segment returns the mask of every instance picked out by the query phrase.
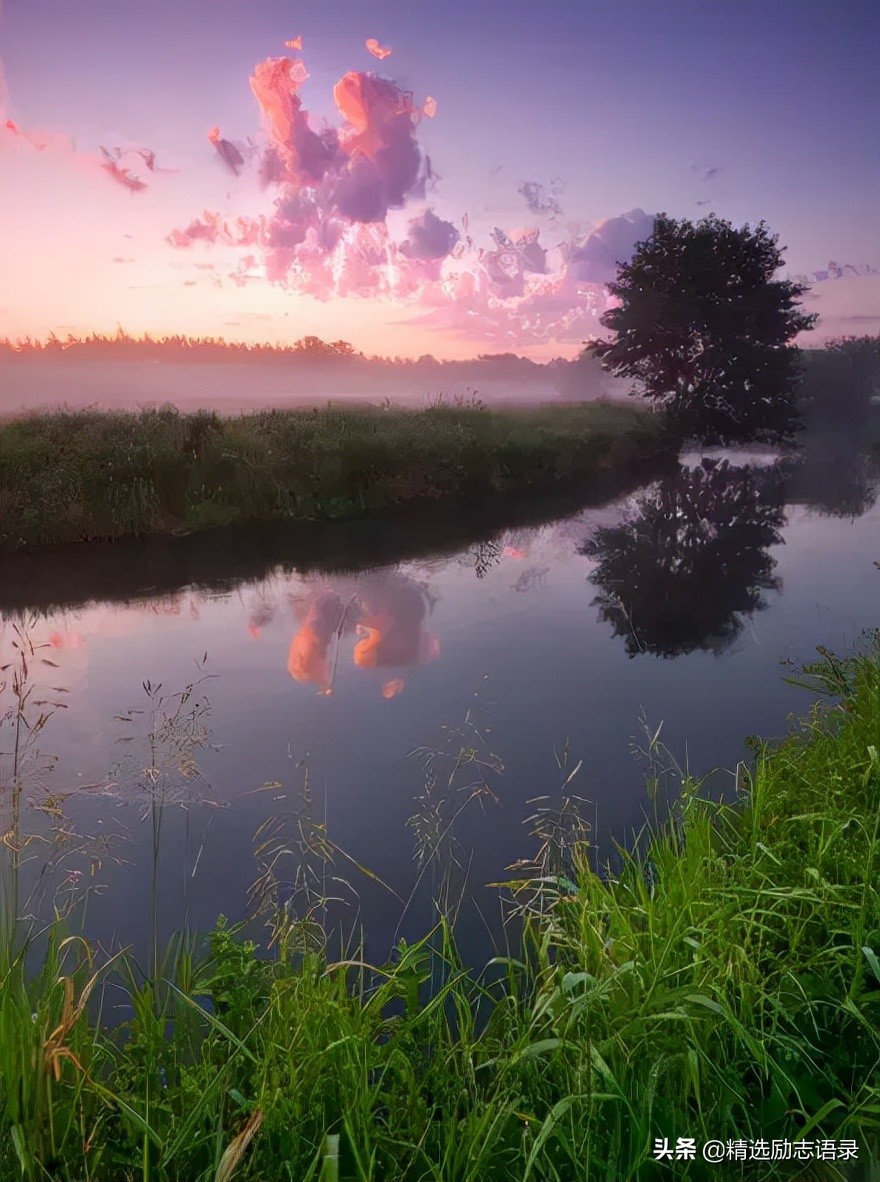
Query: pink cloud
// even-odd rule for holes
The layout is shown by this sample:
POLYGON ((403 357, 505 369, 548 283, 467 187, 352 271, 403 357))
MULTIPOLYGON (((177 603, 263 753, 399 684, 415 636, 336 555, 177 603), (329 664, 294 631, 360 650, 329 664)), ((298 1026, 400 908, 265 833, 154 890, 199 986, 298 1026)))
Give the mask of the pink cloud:
MULTIPOLYGON (((254 70, 250 83, 262 115, 265 141, 258 169, 265 188, 273 194, 270 212, 257 216, 225 216, 209 210, 169 234, 168 242, 176 248, 219 244, 251 250, 229 277, 235 283, 266 282, 322 300, 341 297, 381 299, 397 304, 416 323, 477 338, 515 337, 524 342, 579 339, 596 327, 595 318, 610 306, 604 284, 614 276, 616 260, 630 258, 635 242, 650 235, 654 219, 640 208, 601 223, 584 239, 545 247, 538 228, 495 229, 484 247, 473 242, 467 213, 458 227, 426 207, 409 218, 406 237, 398 242, 388 228, 388 212, 424 198, 437 177, 416 136, 421 117, 436 112, 436 101, 428 98, 421 108, 395 81, 371 72, 349 71, 332 90, 341 121, 334 127, 314 124, 303 105, 301 91, 309 76, 302 60, 284 57, 264 59, 254 70)), ((218 149, 224 142, 215 128, 209 137, 218 149)), ((245 164, 242 153, 232 159, 236 170, 245 164)))
POLYGON ((368 38, 365 42, 365 46, 370 54, 379 60, 383 60, 391 55, 392 51, 390 47, 384 47, 374 38, 368 38))

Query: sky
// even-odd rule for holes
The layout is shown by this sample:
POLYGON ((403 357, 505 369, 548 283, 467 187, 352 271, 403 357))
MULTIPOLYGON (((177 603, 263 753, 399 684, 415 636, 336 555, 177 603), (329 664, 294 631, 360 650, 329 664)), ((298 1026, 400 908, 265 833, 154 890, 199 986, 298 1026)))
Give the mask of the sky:
POLYGON ((765 220, 787 249, 783 275, 806 275, 814 282, 807 307, 823 316, 820 336, 879 331, 880 321, 880 264, 880 6, 864 0, 272 0, 0 0, 0 336, 106 332, 211 335, 237 340, 345 339, 369 353, 455 357, 511 351, 540 358, 575 355, 609 301, 604 285, 661 212, 694 219, 712 211, 738 225, 765 220))

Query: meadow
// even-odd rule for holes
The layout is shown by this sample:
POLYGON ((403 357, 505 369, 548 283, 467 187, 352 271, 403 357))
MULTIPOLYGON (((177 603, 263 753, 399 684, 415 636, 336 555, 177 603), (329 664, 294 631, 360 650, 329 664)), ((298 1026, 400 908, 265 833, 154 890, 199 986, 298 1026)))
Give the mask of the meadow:
MULTIPOLYGON (((597 866, 589 834, 564 790, 559 810, 538 810, 532 830, 535 851, 498 888, 508 907, 507 944, 481 974, 463 963, 456 949, 457 900, 444 873, 436 876, 436 927, 417 942, 399 944, 388 964, 366 965, 356 940, 337 949, 321 922, 322 900, 296 911, 280 904, 273 850, 297 848, 295 841, 264 842, 260 897, 267 936, 257 945, 221 918, 205 941, 185 931, 141 967, 123 951, 110 958, 76 935, 74 910, 41 931, 8 914, 0 945, 0 1175, 71 1182, 307 1182, 567 1182, 572 1178, 649 1182, 666 1178, 875 1179, 880 1160, 880 632, 855 656, 842 660, 826 652, 797 678, 819 701, 778 744, 751 740, 752 761, 738 769, 736 799, 719 803, 678 767, 655 734, 646 736, 649 795, 676 789, 672 811, 611 862, 597 866), (655 1161, 656 1138, 809 1143, 804 1161, 655 1161), (856 1142, 858 1158, 845 1162, 815 1161, 819 1139, 856 1142)), ((321 827, 299 827, 299 854, 332 869, 333 845, 321 827)))
POLYGON ((116 411, 66 411, 15 419, 0 426, 0 549, 7 551, 53 543, 139 537, 161 531, 189 531, 237 523, 361 517, 398 506, 446 498, 469 500, 499 492, 585 485, 610 474, 631 475, 662 455, 675 453, 660 424, 646 409, 618 404, 564 405, 530 409, 487 410, 476 396, 450 403, 441 400, 421 411, 384 406, 261 411, 228 419, 208 410, 185 415, 172 406, 132 413, 116 411))
MULTIPOLYGON (((651 475, 658 460, 674 458, 679 446, 657 417, 635 400, 490 407, 472 389, 469 395, 437 396, 422 410, 403 407, 387 397, 381 405, 328 404, 310 409, 261 410, 229 417, 205 408, 186 414, 170 404, 137 412, 96 408, 33 413, 0 420, 0 553, 56 543, 120 539, 254 522, 361 519, 444 499, 465 504, 500 494, 569 491, 651 475)), ((868 336, 837 340, 822 349, 804 350, 796 398, 808 436, 878 437, 880 342, 868 336)), ((75 366, 78 347, 110 363, 140 357, 236 355, 215 342, 102 340, 28 345, 27 356, 60 353, 75 366)), ((251 363, 287 366, 314 355, 353 364, 346 350, 309 341, 307 350, 250 350, 251 363)), ((584 357, 565 368, 566 398, 595 384, 597 362, 584 357)), ((354 358, 383 376, 409 372, 404 362, 354 358)), ((486 365, 508 366, 515 386, 517 358, 482 358, 486 365)))

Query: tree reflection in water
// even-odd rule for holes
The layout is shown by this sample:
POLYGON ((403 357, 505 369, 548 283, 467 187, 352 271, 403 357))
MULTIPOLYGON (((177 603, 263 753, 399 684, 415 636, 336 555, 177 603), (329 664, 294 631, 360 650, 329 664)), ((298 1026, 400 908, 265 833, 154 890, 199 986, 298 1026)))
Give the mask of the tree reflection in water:
POLYGON ((600 591, 592 603, 599 608, 599 618, 612 624, 614 634, 623 637, 628 655, 647 654, 672 657, 699 650, 722 653, 742 631, 745 617, 767 605, 763 594, 781 587, 768 548, 783 541, 781 530, 784 524, 784 483, 781 467, 734 466, 727 460, 704 459, 696 468, 682 468, 637 497, 634 510, 618 525, 600 528, 580 550, 598 561, 589 579, 600 591))
POLYGON ((787 483, 790 503, 803 503, 818 514, 853 521, 871 510, 880 496, 880 455, 863 452, 850 441, 839 436, 834 436, 808 449, 801 463, 793 467, 787 483))

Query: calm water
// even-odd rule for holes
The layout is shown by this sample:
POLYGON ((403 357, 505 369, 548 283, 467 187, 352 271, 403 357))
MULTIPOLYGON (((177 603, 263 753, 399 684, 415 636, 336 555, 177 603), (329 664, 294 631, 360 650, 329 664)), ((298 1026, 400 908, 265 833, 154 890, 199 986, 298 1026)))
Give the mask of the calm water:
MULTIPOLYGON (((63 701, 36 738, 42 760, 58 756, 51 770, 30 769, 28 827, 45 835, 60 826, 70 834, 65 859, 47 867, 49 845, 30 845, 25 885, 41 882, 46 900, 71 877, 93 888, 84 923, 91 936, 146 946, 154 840, 148 810, 151 791, 165 801, 156 855, 159 929, 211 926, 219 912, 241 918, 255 878, 254 834, 270 815, 284 816, 291 841, 307 772, 311 816, 342 851, 329 870, 355 887, 371 954, 383 956, 401 921, 401 902, 353 864, 365 865, 400 896, 408 898, 418 875, 412 815, 421 812, 442 828, 463 804, 453 826, 480 906, 494 916, 493 893, 482 888, 536 848, 526 823, 541 795, 558 803, 561 784, 578 759, 583 767, 571 784, 601 845, 632 832, 650 811, 642 767, 631 748, 644 740, 643 717, 680 763, 698 776, 744 759, 743 736, 784 734, 789 713, 807 708, 809 695, 785 683, 783 660, 809 661, 819 643, 844 652, 880 620, 880 522, 876 466, 857 456, 828 456, 784 476, 768 458, 706 467, 690 456, 684 469, 622 501, 463 543, 428 519, 405 526, 347 526, 300 550, 261 533, 177 540, 175 549, 111 548, 93 561, 79 549, 3 568, 2 663, 13 660, 14 625, 38 609, 28 635, 40 648, 28 664, 34 699, 63 701), (148 732, 180 705, 173 695, 198 682, 151 752, 148 732), (478 756, 445 789, 454 756, 464 744, 478 756), (53 821, 35 807, 49 795, 57 807, 53 821), (464 803, 476 783, 485 784, 481 798, 464 803), (371 538, 382 565, 369 566, 371 538), (568 743, 568 771, 556 763, 568 743), (152 788, 144 768, 160 768, 152 788)), ((429 913, 426 876, 399 929, 417 935, 429 913)), ((278 862, 279 876, 291 878, 293 858, 278 862)), ((9 752, 12 731, 2 728, 2 750, 9 752)))

